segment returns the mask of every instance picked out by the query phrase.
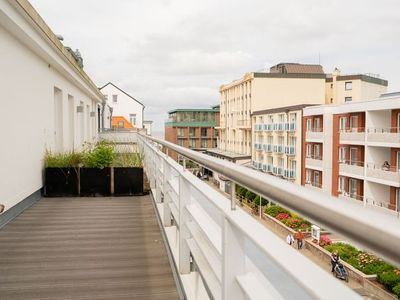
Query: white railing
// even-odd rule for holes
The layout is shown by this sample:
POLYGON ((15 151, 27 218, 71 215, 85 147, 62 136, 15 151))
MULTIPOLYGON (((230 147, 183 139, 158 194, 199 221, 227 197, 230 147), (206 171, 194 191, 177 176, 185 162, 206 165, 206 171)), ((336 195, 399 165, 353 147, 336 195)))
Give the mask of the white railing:
MULTIPOLYGON (((400 244, 400 223, 396 218, 392 219, 383 214, 363 208, 353 206, 350 202, 342 201, 326 195, 227 161, 208 156, 152 137, 139 136, 139 147, 144 155, 144 165, 171 251, 188 298, 199 299, 207 293, 209 298, 218 299, 294 299, 298 298, 315 299, 359 299, 357 295, 281 240, 241 209, 235 209, 234 201, 230 201, 218 192, 186 170, 161 151, 161 144, 167 151, 172 150, 246 187, 263 196, 294 210, 316 223, 333 230, 374 250, 394 263, 400 265, 398 251, 400 244), (197 267, 194 272, 191 265, 192 259, 197 267), (194 274, 200 274, 202 285, 194 274), (376 222, 370 222, 371 216, 376 222)), ((235 184, 232 183, 231 191, 235 191, 235 184)))

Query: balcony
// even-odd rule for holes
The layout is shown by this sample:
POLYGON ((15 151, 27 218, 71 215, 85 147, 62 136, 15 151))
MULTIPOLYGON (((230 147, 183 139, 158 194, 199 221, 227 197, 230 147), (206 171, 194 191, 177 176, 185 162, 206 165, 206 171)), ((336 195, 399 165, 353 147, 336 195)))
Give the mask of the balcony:
POLYGON ((351 128, 343 130, 342 129, 339 133, 340 137, 340 143, 343 144, 363 144, 365 141, 365 132, 364 128, 351 128))
POLYGON ((255 150, 258 151, 262 151, 263 149, 263 144, 259 143, 255 143, 254 146, 255 144, 255 150))
POLYGON ((295 146, 287 145, 289 146, 285 146, 284 152, 286 153, 284 154, 291 156, 296 155, 296 150, 295 146))
POLYGON ((350 193, 346 191, 339 191, 338 197, 342 199, 349 199, 354 200, 363 201, 364 197, 355 193, 350 193))
POLYGON ((263 130, 264 124, 255 124, 254 127, 254 131, 259 132, 263 130))
POLYGON ((264 124, 263 130, 268 132, 272 132, 273 130, 273 124, 264 124))
POLYGON ((368 144, 375 144, 378 146, 383 145, 381 146, 396 147, 400 147, 400 133, 398 129, 399 128, 368 128, 367 133, 367 140, 368 144))
POLYGON ((364 162, 350 161, 340 161, 339 164, 339 174, 344 176, 357 178, 362 179, 363 179, 364 175, 364 162))
POLYGON ((273 145, 271 144, 263 144, 263 150, 267 152, 272 152, 273 150, 273 145))
POLYGON ((318 128, 314 129, 308 130, 306 132, 306 141, 311 142, 323 142, 323 139, 324 135, 322 129, 323 128, 318 128))
POLYGON ((273 125, 273 129, 276 131, 281 131, 285 130, 285 123, 274 123, 273 125))
POLYGON ((317 182, 307 181, 305 184, 306 187, 312 189, 320 191, 322 190, 322 186, 321 184, 317 182))
POLYGON ((272 169, 272 173, 276 176, 283 176, 283 167, 281 167, 273 166, 272 169))
POLYGON ((296 123, 285 123, 285 130, 291 132, 292 132, 296 131, 296 123))
POLYGON ((273 148, 273 152, 279 154, 283 154, 284 152, 284 146, 282 145, 274 145, 273 148))
POLYGON ((386 167, 378 166, 372 163, 367 163, 366 174, 368 180, 378 183, 384 184, 396 187, 400 187, 400 170, 396 168, 398 167, 390 166, 386 167))
POLYGON ((395 205, 390 204, 390 202, 381 201, 373 199, 370 197, 364 197, 365 203, 372 206, 382 208, 384 209, 385 213, 390 213, 396 215, 397 215, 396 209, 397 209, 395 205))
POLYGON ((322 170, 323 168, 323 162, 322 157, 318 156, 308 156, 310 157, 306 157, 305 164, 307 169, 313 169, 322 170))
POLYGON ((285 168, 283 177, 289 179, 294 179, 296 178, 296 174, 295 170, 286 169, 285 168))

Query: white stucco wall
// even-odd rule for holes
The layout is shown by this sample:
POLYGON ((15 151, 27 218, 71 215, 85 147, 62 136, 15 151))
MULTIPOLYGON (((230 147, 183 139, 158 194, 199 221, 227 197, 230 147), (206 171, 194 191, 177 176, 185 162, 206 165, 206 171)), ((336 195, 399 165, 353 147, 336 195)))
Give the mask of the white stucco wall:
POLYGON ((133 127, 139 128, 143 128, 143 118, 144 106, 138 102, 127 95, 116 87, 109 83, 102 88, 101 87, 101 91, 107 98, 107 104, 113 108, 113 116, 123 116, 129 123, 130 119, 130 114, 136 114, 136 125, 133 127), (113 102, 113 95, 117 95, 117 103, 113 102))
POLYGON ((0 203, 4 204, 7 210, 39 189, 43 186, 43 160, 46 149, 57 151, 79 149, 84 141, 90 141, 96 138, 97 132, 97 114, 90 116, 90 112, 96 112, 96 106, 102 100, 82 79, 74 69, 61 56, 7 1, 0 1, 0 86, 2 103, 0 107, 0 128, 2 128, 2 147, 0 147, 0 203), (77 113, 77 107, 80 103, 85 107, 82 113, 77 113))

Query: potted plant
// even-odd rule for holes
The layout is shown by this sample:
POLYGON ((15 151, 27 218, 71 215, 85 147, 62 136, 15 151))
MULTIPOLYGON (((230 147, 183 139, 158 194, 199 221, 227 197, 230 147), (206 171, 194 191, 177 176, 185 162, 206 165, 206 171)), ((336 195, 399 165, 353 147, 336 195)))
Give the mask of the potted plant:
POLYGON ((50 151, 46 151, 45 158, 45 168, 44 177, 45 181, 44 192, 44 196, 49 197, 79 196, 79 165, 81 162, 81 154, 74 152, 58 153, 54 154, 50 151))
POLYGON ((111 196, 111 165, 115 156, 114 145, 105 141, 98 142, 95 146, 83 152, 83 166, 80 170, 80 196, 111 196))
POLYGON ((143 158, 141 154, 128 152, 126 153, 118 153, 115 157, 113 164, 114 191, 115 196, 143 195, 143 158))

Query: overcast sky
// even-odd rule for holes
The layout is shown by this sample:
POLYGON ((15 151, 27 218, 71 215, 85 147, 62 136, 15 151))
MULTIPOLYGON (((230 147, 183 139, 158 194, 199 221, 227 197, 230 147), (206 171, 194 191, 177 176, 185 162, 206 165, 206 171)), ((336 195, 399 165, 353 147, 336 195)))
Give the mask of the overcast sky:
POLYGON ((167 111, 175 108, 196 107, 208 107, 219 103, 218 87, 242 76, 245 72, 261 70, 281 62, 318 63, 319 59, 327 73, 338 67, 344 73, 374 73, 389 81, 389 91, 400 91, 400 0, 328 0, 248 0, 70 0, 31 0, 31 2, 55 33, 64 35, 64 45, 79 49, 84 59, 85 69, 99 87, 111 81, 146 105, 145 118, 154 121, 155 130, 162 130, 167 111))

